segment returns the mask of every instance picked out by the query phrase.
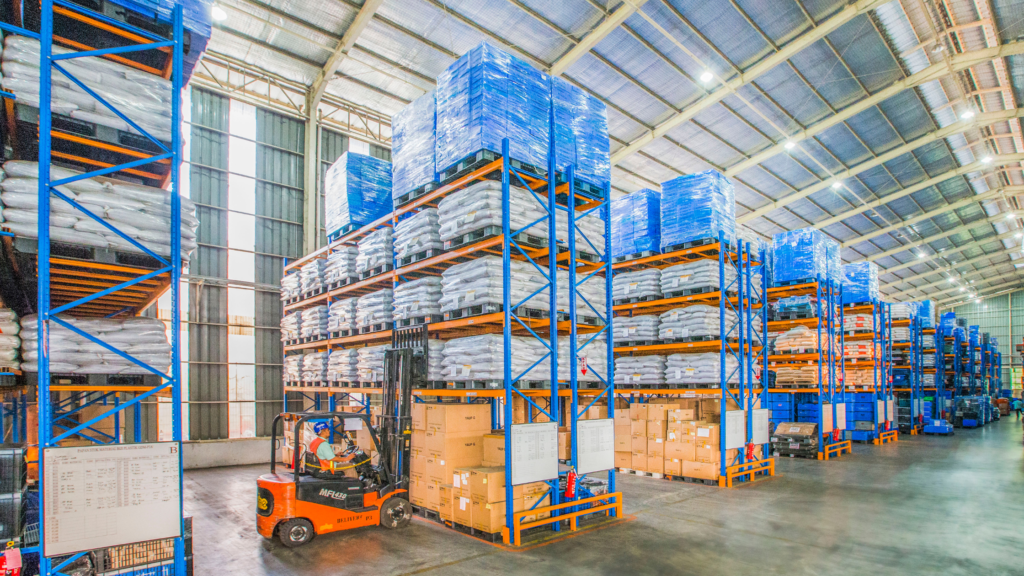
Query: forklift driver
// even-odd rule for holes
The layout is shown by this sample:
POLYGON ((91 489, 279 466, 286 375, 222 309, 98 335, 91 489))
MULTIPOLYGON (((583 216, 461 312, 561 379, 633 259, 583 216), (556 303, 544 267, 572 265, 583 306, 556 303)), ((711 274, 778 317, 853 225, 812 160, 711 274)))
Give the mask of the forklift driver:
POLYGON ((309 458, 306 463, 306 468, 312 468, 313 475, 319 477, 330 477, 336 474, 341 475, 351 466, 337 466, 344 463, 351 462, 356 454, 336 455, 333 445, 328 440, 331 430, 329 424, 325 422, 315 422, 313 429, 318 436, 310 442, 308 452, 316 458, 309 458))

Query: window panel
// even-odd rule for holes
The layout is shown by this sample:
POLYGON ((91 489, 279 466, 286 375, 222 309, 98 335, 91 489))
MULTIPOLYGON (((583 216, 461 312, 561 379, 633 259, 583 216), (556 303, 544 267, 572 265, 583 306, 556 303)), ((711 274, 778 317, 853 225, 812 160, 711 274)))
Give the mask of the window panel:
POLYGON ((255 216, 233 212, 228 212, 228 247, 237 250, 255 251, 255 216))
POLYGON ((242 212, 248 214, 255 214, 255 180, 256 179, 232 173, 228 177, 228 208, 233 211, 242 212))
POLYGON ((233 280, 247 282, 255 282, 255 255, 251 252, 245 252, 237 250, 228 250, 228 279, 233 280))

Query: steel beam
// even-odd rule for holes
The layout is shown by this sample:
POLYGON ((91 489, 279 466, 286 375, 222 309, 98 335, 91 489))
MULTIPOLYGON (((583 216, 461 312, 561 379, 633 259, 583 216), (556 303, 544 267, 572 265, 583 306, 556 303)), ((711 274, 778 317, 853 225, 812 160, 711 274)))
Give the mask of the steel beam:
MULTIPOLYGON (((893 288, 913 281, 927 278, 931 276, 944 274, 948 276, 950 274, 956 274, 958 278, 959 274, 957 267, 970 265, 989 260, 995 257, 1007 255, 1020 252, 1020 246, 1015 246, 1012 248, 1005 248, 996 252, 988 253, 966 260, 959 261, 947 268, 934 269, 929 271, 893 281, 885 283, 882 286, 886 288, 893 288)), ((945 278, 942 280, 933 282, 920 286, 914 286, 901 292, 907 292, 940 284, 949 280, 945 278)))
POLYGON ((603 21, 572 48, 551 65, 548 71, 552 76, 559 76, 575 62, 590 51, 603 39, 620 25, 648 0, 625 0, 614 12, 606 16, 603 21))
POLYGON ((372 19, 377 10, 384 0, 365 0, 355 18, 346 30, 340 41, 318 74, 311 87, 312 102, 318 105, 330 79, 333 78, 341 63, 355 44, 361 34, 372 19))
MULTIPOLYGON (((963 278, 983 278, 982 282, 988 282, 1002 279, 1008 277, 1019 277, 1020 271, 1017 269, 993 276, 993 270, 983 270, 964 275, 963 278), (984 278, 987 273, 989 278, 984 278)), ((979 289, 975 289, 972 285, 969 284, 965 285, 955 285, 942 290, 934 291, 930 291, 928 295, 933 297, 937 295, 949 293, 954 291, 958 292, 959 288, 963 287, 970 291, 977 293, 979 289)), ((908 294, 913 291, 906 291, 908 294)))
MULTIPOLYGON (((1017 231, 1012 231, 976 240, 948 250, 940 254, 945 258, 971 248, 978 247, 998 240, 1001 241, 1006 239, 1013 238, 1017 231)), ((912 260, 908 262, 881 270, 879 275, 891 273, 928 262, 936 256, 932 254, 929 258, 912 260)))
MULTIPOLYGON (((988 287, 984 293, 980 292, 976 293, 978 298, 988 298, 1004 294, 1008 292, 1013 292, 1022 287, 1022 282, 1018 280, 1014 280, 994 286, 988 287)), ((960 296, 950 298, 937 302, 937 306, 941 303, 943 308, 949 308, 966 303, 970 299, 960 296), (954 302, 956 304, 949 305, 945 303, 954 302)))
POLYGON ((915 242, 899 246, 895 248, 859 259, 850 262, 871 262, 920 247, 963 231, 969 230, 983 224, 991 224, 997 222, 1009 222, 1002 213, 998 215, 983 219, 974 220, 949 230, 943 231, 915 242))

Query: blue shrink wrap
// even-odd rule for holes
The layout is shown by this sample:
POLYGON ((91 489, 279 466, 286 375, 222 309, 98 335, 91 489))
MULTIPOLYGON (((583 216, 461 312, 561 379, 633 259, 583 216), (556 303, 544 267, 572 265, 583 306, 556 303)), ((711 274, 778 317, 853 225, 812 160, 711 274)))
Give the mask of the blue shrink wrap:
POLYGON ((925 329, 936 328, 935 316, 936 314, 934 303, 932 300, 926 300, 918 302, 917 318, 919 321, 921 328, 925 329))
POLYGON ((705 238, 718 238, 720 232, 724 241, 735 247, 735 202, 733 184, 720 172, 712 170, 699 173, 677 177, 662 184, 661 212, 661 249, 705 238))
POLYGON ((833 281, 836 286, 841 286, 843 278, 842 269, 842 262, 840 254, 840 245, 829 238, 826 242, 826 273, 828 278, 833 281))
POLYGON ((778 233, 773 236, 773 271, 775 284, 807 279, 813 281, 819 278, 828 279, 828 243, 835 243, 818 230, 809 228, 778 233))
POLYGON ((647 251, 659 252, 661 235, 660 224, 660 210, 661 194, 655 190, 644 189, 624 196, 611 202, 611 230, 612 258, 647 251))
POLYGON ((157 19, 165 24, 172 24, 173 8, 180 4, 183 9, 183 27, 191 33, 188 49, 184 56, 183 63, 183 79, 187 83, 196 64, 205 50, 211 35, 211 23, 213 0, 110 0, 114 4, 123 6, 131 10, 157 19))
POLYGON ((602 188, 610 182, 610 159, 607 114, 605 104, 595 97, 559 77, 551 77, 551 98, 554 122, 551 127, 556 161, 556 171, 565 172, 571 164, 575 166, 575 177, 602 188))
POLYGON ((435 156, 435 93, 431 91, 415 100, 392 117, 392 151, 393 195, 396 199, 426 184, 433 182, 436 177, 435 156))
POLYGON ((481 148, 501 154, 503 138, 510 139, 510 157, 546 170, 547 166, 551 101, 549 75, 485 42, 467 52, 439 75, 436 90, 436 140, 435 151, 437 168, 440 173, 481 148))
POLYGON ((979 333, 980 327, 976 325, 968 326, 968 338, 969 346, 972 348, 980 346, 980 335, 979 333))
POLYGON ((327 171, 325 181, 325 217, 327 234, 331 236, 347 228, 356 228, 369 223, 393 211, 391 163, 369 156, 346 151, 327 171))
POLYGON ((842 266, 843 277, 842 282, 842 304, 848 304, 878 301, 879 295, 878 265, 872 262, 861 262, 842 266))
POLYGON ((956 316, 954 312, 948 312, 941 315, 941 320, 940 320, 942 329, 944 330, 946 334, 951 336, 956 325, 956 316))

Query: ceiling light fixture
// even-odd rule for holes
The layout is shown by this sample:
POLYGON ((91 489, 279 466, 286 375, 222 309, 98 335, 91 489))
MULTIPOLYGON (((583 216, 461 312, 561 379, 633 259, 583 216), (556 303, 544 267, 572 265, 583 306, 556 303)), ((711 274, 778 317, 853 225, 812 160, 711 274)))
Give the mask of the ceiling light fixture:
POLYGON ((796 144, 792 141, 788 141, 784 144, 784 148, 787 150, 792 150, 795 146, 796 144))
POLYGON ((1006 217, 1007 220, 1011 220, 1015 218, 1016 216, 1017 215, 1013 213, 1009 213, 1006 217))
POLYGON ((960 292, 964 292, 966 289, 964 287, 960 287, 959 290, 960 292))
POLYGON ((837 181, 833 183, 831 187, 836 190, 840 189, 842 187, 842 183, 841 181, 837 181))
POLYGON ((211 10, 211 14, 212 18, 216 21, 223 21, 227 18, 227 14, 218 4, 214 4, 211 10))
POLYGON ((932 48, 931 53, 936 54, 943 52, 945 50, 945 46, 941 42, 937 42, 932 48))
POLYGON ((967 120, 973 117, 974 117, 975 114, 973 110, 968 109, 961 113, 960 118, 963 120, 967 120))
POLYGON ((702 83, 706 84, 711 81, 714 77, 713 73, 709 70, 705 70, 699 77, 702 83))
POLYGON ((993 160, 991 156, 986 156, 981 159, 982 163, 983 163, 987 164, 992 162, 992 160, 993 160))
POLYGON ((918 256, 919 259, 923 259, 926 258, 926 254, 924 253, 919 253, 918 256))

